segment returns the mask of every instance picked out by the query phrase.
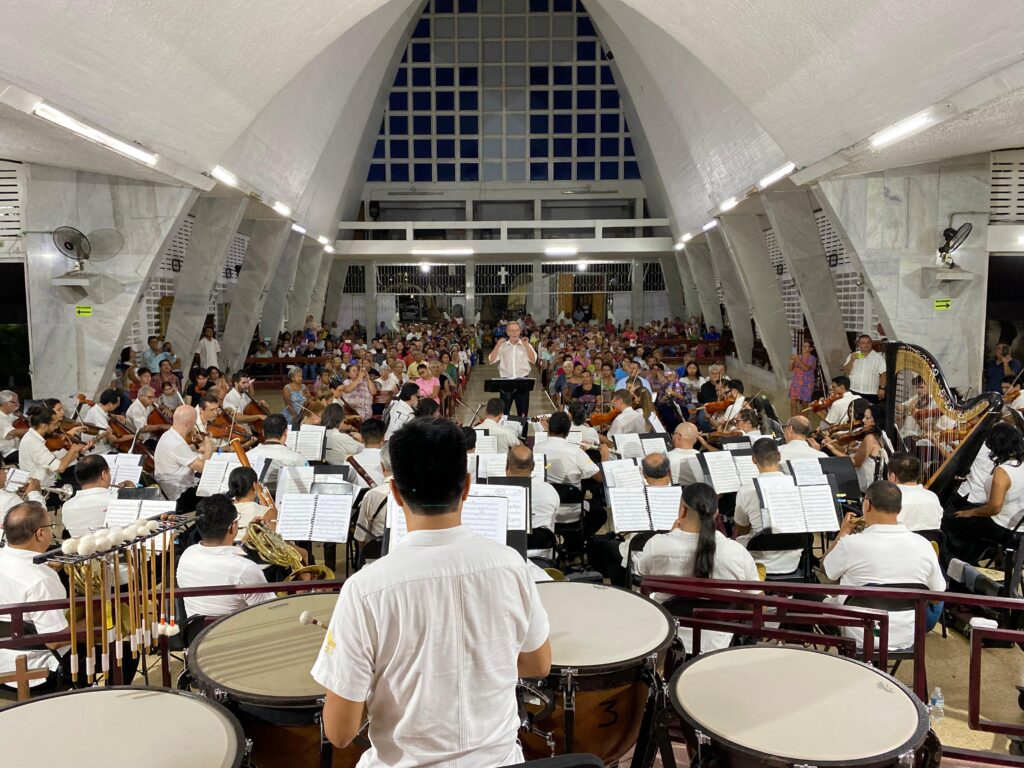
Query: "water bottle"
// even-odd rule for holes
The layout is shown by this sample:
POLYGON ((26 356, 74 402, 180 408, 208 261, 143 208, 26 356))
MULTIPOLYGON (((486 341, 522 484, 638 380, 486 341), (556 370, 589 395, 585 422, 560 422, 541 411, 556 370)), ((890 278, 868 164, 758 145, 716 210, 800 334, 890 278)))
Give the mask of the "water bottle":
POLYGON ((929 710, 930 714, 930 720, 932 725, 938 723, 944 716, 944 695, 940 687, 936 686, 931 693, 929 710))

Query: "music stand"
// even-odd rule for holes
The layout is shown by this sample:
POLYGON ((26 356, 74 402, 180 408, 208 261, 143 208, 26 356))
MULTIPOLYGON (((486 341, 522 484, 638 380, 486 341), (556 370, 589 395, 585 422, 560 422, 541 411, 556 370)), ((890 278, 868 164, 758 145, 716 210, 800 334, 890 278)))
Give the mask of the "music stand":
MULTIPOLYGON (((505 404, 505 414, 510 415, 512 405, 521 395, 526 394, 528 404, 528 393, 534 389, 537 380, 530 378, 514 378, 510 379, 494 378, 486 380, 484 388, 485 392, 498 393, 505 404)), ((521 410, 518 415, 525 416, 528 408, 521 410)), ((520 410, 517 402, 517 411, 520 410)))

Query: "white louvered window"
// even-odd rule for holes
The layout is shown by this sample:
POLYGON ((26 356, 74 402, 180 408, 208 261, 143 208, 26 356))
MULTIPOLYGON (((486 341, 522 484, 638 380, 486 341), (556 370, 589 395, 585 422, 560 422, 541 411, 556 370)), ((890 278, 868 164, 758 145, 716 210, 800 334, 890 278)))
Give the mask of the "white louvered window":
POLYGON ((16 245, 21 242, 23 221, 24 179, 24 168, 22 164, 4 161, 0 161, 0 254, 13 252, 16 245))
POLYGON ((991 153, 990 168, 990 222, 1024 222, 1024 150, 1016 149, 991 153))
POLYGON ((788 326, 794 331, 802 329, 804 325, 804 318, 800 295, 794 279, 788 270, 788 266, 778 245, 776 236, 772 228, 767 228, 763 233, 770 260, 778 282, 788 326))

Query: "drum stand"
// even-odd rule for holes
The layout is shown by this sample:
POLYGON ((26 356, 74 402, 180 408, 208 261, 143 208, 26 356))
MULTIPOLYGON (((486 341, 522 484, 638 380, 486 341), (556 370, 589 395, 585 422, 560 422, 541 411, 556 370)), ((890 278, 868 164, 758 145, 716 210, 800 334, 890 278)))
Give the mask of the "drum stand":
POLYGON ((654 672, 649 695, 632 758, 630 768, 652 768, 656 754, 660 753, 662 768, 676 768, 676 762, 668 730, 670 720, 674 715, 669 703, 667 684, 658 673, 654 672))

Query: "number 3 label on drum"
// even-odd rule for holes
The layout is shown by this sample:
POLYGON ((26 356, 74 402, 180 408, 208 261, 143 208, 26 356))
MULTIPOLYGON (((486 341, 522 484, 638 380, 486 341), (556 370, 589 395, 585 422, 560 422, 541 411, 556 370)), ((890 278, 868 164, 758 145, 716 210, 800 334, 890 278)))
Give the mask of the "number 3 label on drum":
POLYGON ((600 706, 607 718, 597 724, 599 728, 609 728, 616 724, 619 720, 619 715, 616 711, 617 699, 610 699, 600 703, 600 706))

